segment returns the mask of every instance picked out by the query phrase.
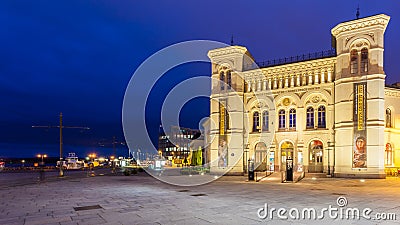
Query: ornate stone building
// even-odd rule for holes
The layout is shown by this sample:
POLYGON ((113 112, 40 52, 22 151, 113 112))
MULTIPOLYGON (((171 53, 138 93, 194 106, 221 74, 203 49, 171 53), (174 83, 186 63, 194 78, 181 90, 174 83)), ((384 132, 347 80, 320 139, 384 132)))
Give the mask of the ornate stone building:
POLYGON ((337 177, 376 177, 383 178, 395 168, 400 166, 400 116, 400 89, 393 87, 385 87, 384 59, 384 32, 391 17, 382 14, 340 23, 331 30, 335 50, 255 64, 248 50, 240 45, 211 50, 208 55, 212 62, 212 88, 210 112, 210 137, 209 153, 211 171, 215 173, 225 172, 242 174, 247 172, 247 163, 251 160, 255 162, 257 170, 285 171, 290 159, 296 171, 333 174, 337 177))

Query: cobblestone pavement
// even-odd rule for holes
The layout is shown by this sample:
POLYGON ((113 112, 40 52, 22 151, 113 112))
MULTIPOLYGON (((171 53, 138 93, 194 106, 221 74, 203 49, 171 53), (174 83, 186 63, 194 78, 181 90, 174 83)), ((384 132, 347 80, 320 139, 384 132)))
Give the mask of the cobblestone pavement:
MULTIPOLYGON (((400 224, 400 178, 389 178, 385 180, 367 180, 363 182, 359 180, 320 178, 315 179, 307 178, 297 183, 279 183, 275 181, 248 182, 245 177, 223 177, 209 184, 191 187, 180 187, 163 183, 143 173, 132 176, 103 176, 85 177, 73 179, 60 179, 56 181, 4 187, 0 189, 0 225, 19 224, 41 225, 56 224, 61 225, 80 224, 221 224, 379 224, 400 224), (312 207, 319 209, 330 206, 339 207, 336 201, 339 196, 345 196, 348 204, 344 207, 372 208, 372 218, 376 212, 385 213, 396 213, 397 220, 385 221, 381 220, 353 219, 330 219, 316 220, 302 219, 298 220, 277 218, 276 211, 273 218, 259 219, 257 211, 267 203, 269 208, 302 209, 312 207)), ((266 212, 262 210, 260 214, 266 212)))

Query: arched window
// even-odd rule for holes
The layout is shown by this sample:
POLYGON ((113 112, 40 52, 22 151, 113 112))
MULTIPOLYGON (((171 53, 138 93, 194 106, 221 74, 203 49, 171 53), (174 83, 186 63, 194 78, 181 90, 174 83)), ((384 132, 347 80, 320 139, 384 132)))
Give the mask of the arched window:
POLYGON ((318 128, 326 128, 326 111, 325 106, 320 106, 318 109, 318 128))
POLYGON ((232 82, 231 78, 232 80, 231 75, 231 71, 227 71, 227 86, 228 84, 227 89, 230 90, 231 88, 232 82))
POLYGON ((386 110, 386 127, 391 128, 392 126, 392 114, 390 109, 388 107, 386 110))
POLYGON ((223 71, 221 72, 220 73, 220 89, 223 90, 225 89, 225 75, 223 71))
POLYGON ((254 112, 253 115, 253 132, 259 132, 260 130, 260 119, 259 112, 254 112))
POLYGON ((368 72, 368 50, 367 48, 363 48, 361 51, 361 59, 360 68, 361 72, 368 72))
POLYGON ((392 147, 390 143, 387 143, 385 147, 385 158, 384 156, 385 165, 387 165, 388 166, 393 164, 393 151, 392 147))
POLYGON ((279 129, 283 129, 287 126, 285 125, 286 123, 286 119, 285 110, 281 109, 281 111, 280 109, 278 114, 279 124, 279 129))
POLYGON ((263 118, 262 131, 269 131, 269 113, 268 111, 264 111, 263 114, 263 118))
POLYGON ((309 129, 313 129, 314 127, 314 109, 312 107, 308 107, 310 108, 307 108, 306 117, 306 128, 309 129))
POLYGON ((294 109, 290 109, 289 114, 289 129, 294 130, 296 129, 296 110, 294 109))
POLYGON ((354 49, 354 50, 351 51, 350 66, 350 70, 351 74, 355 74, 358 73, 358 51, 354 49))

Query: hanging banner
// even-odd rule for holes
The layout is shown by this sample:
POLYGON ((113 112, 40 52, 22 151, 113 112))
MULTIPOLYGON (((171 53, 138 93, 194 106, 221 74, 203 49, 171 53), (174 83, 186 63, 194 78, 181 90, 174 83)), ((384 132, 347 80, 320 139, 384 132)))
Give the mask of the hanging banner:
POLYGON ((225 107, 226 103, 226 99, 224 102, 220 102, 219 105, 219 135, 218 156, 218 167, 222 168, 227 167, 228 163, 228 154, 227 137, 226 133, 228 124, 226 123, 228 122, 227 115, 227 111, 225 107))
POLYGON ((367 147, 366 130, 367 104, 366 100, 367 96, 367 82, 361 83, 355 83, 354 86, 353 112, 354 112, 353 116, 354 126, 353 149, 353 168, 367 168, 367 147))

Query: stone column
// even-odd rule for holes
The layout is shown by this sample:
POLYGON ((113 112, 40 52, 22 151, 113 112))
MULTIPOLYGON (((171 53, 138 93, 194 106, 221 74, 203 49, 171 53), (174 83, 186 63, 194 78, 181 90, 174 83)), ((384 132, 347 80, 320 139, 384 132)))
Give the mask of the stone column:
POLYGON ((294 76, 293 74, 290 78, 291 79, 290 86, 290 87, 294 87, 295 86, 294 83, 294 76))
POLYGON ((285 83, 284 87, 287 88, 289 84, 288 79, 288 77, 286 76, 284 77, 285 83))
POLYGON ((328 82, 332 82, 332 75, 330 67, 327 72, 327 80, 328 82))
POLYGON ((318 71, 314 71, 314 79, 315 77, 314 82, 315 80, 314 84, 318 84, 319 82, 319 76, 318 71))

